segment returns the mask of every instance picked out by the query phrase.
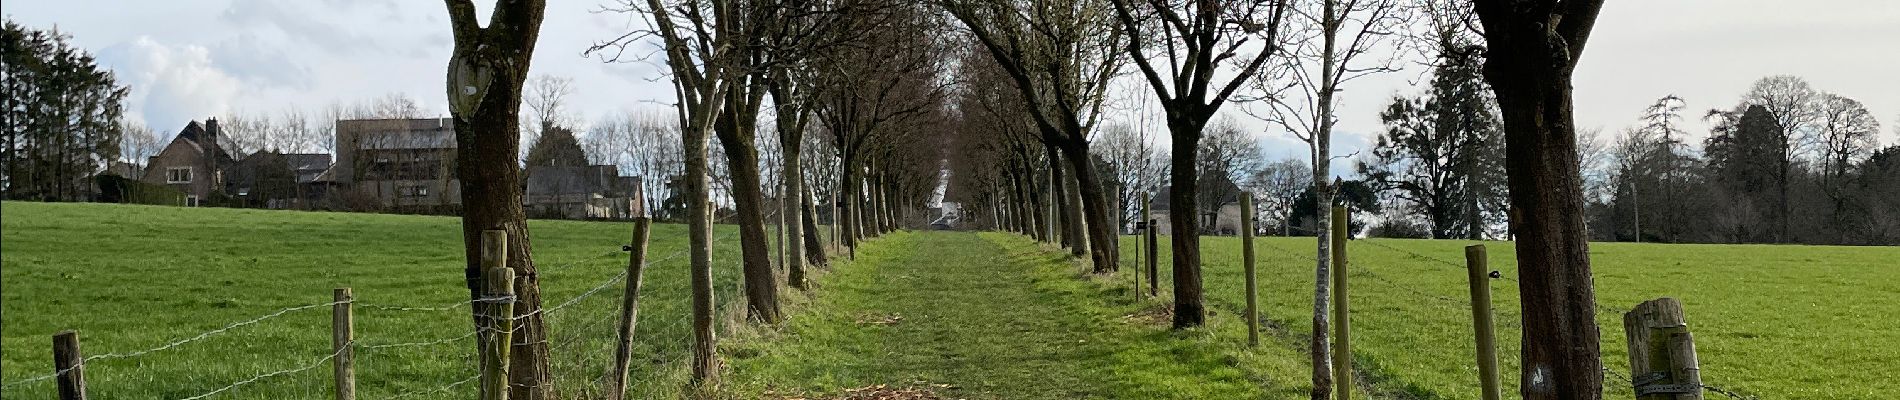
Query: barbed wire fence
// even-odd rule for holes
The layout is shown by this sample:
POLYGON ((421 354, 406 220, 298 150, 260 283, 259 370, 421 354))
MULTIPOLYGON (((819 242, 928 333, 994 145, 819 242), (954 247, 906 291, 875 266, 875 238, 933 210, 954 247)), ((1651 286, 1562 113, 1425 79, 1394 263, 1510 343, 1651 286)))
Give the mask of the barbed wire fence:
MULTIPOLYGON (((1465 313, 1470 314, 1470 302, 1450 296, 1432 293, 1416 286, 1386 278, 1372 270, 1383 268, 1360 258, 1350 258, 1349 263, 1356 267, 1349 271, 1350 276, 1365 277, 1434 303, 1444 305, 1465 313)), ((1465 273, 1467 266, 1461 263, 1385 244, 1376 239, 1357 239, 1348 241, 1349 244, 1364 244, 1427 263, 1451 267, 1451 272, 1465 273)), ((1316 255, 1297 252, 1276 246, 1267 241, 1256 241, 1257 245, 1298 261, 1318 262, 1316 255)), ((1740 400, 1761 400, 1758 396, 1744 394, 1724 387, 1702 383, 1699 387, 1709 392, 1740 400)), ((1628 385, 1619 387, 1625 390, 1638 386, 1637 380, 1606 364, 1602 368, 1607 378, 1616 378, 1616 383, 1628 385)), ((1629 312, 1630 308, 1616 307, 1604 304, 1599 297, 1596 304, 1597 313, 1602 314, 1606 312, 1618 315, 1629 312)), ((1520 351, 1500 351, 1500 355, 1506 355, 1512 364, 1521 366, 1520 351)), ((1490 279, 1508 281, 1514 285, 1518 283, 1517 279, 1494 271, 1487 273, 1490 279)), ((1522 319, 1520 315, 1509 319, 1513 329, 1522 329, 1522 319)), ((1521 343, 1503 341, 1515 345, 1521 349, 1521 343)), ((1494 313, 1501 311, 1493 304, 1494 313)))
MULTIPOLYGON (((618 301, 567 319, 563 310, 582 310, 584 301, 625 282, 628 272, 623 269, 619 273, 553 306, 510 317, 517 322, 539 315, 549 320, 548 328, 550 338, 559 330, 560 338, 553 343, 551 354, 576 354, 574 362, 557 365, 554 369, 568 371, 570 376, 588 376, 573 381, 590 382, 582 391, 597 390, 613 371, 603 364, 598 374, 584 372, 604 356, 614 353, 618 341, 617 326, 604 321, 616 320, 621 311, 618 301), (565 321, 578 320, 578 325, 570 327, 552 320, 558 315, 565 321), (601 327, 611 328, 601 332, 595 332, 601 327)), ((137 359, 217 338, 240 335, 237 331, 308 311, 344 305, 370 310, 401 313, 450 314, 456 317, 494 320, 502 317, 480 313, 479 305, 491 303, 513 303, 513 296, 479 298, 426 306, 367 303, 352 299, 305 304, 281 308, 149 348, 85 356, 72 366, 47 374, 0 382, 0 394, 55 379, 94 364, 109 361, 137 359), (464 312, 476 310, 473 316, 464 312)), ((260 372, 197 394, 166 396, 183 400, 198 400, 238 391, 251 385, 320 368, 347 354, 358 360, 382 354, 398 355, 400 351, 417 351, 450 344, 472 345, 475 338, 482 333, 500 333, 479 325, 463 334, 401 342, 354 339, 319 357, 299 361, 284 368, 260 372)), ((634 364, 644 369, 674 367, 691 354, 690 314, 681 318, 669 318, 660 323, 640 325, 636 343, 652 354, 644 365, 634 364)), ((715 299, 727 299, 716 304, 716 320, 731 313, 733 305, 744 301, 738 298, 740 281, 734 278, 716 288, 715 299)), ((476 373, 442 385, 403 391, 386 398, 411 398, 424 395, 449 393, 478 379, 480 374, 476 373)), ((625 254, 627 247, 623 247, 539 269, 543 271, 556 271, 625 254)), ((646 265, 666 264, 690 252, 690 245, 661 258, 648 258, 646 265)), ((470 352, 456 355, 467 362, 466 370, 475 370, 473 346, 465 346, 470 352)), ((738 233, 729 232, 722 237, 712 237, 709 244, 714 247, 738 233)), ((651 311, 673 311, 659 303, 644 304, 651 311)), ((528 324, 518 324, 508 333, 519 333, 528 328, 528 324)), ((657 394, 666 389, 649 387, 644 390, 657 394)), ((642 316, 668 315, 643 311, 642 316)))

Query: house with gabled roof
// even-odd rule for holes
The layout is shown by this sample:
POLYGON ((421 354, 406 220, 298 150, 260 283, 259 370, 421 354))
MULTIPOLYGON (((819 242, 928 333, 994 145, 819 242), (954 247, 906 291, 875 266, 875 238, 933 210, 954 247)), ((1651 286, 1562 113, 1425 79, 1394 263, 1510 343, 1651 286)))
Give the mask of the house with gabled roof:
POLYGON ((222 149, 218 142, 220 131, 217 120, 213 118, 202 123, 195 121, 188 123, 162 151, 149 158, 141 181, 170 187, 185 193, 184 206, 197 206, 202 201, 224 190, 224 172, 237 162, 231 154, 222 149))

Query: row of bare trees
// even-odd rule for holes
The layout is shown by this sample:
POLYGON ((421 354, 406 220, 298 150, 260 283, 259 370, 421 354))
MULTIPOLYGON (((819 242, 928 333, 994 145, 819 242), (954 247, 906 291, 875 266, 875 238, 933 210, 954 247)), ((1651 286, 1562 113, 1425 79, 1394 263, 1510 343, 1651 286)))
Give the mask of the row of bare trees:
MULTIPOLYGON (((1107 208, 1109 198, 1126 201, 1125 190, 1096 181, 1098 164, 1120 182, 1141 181, 1142 162, 1164 157, 1169 160, 1169 231, 1183 233, 1173 236, 1174 327, 1187 328, 1203 323, 1198 237, 1200 189, 1208 178, 1242 178, 1272 189, 1274 202, 1310 201, 1323 210, 1342 189, 1329 181, 1336 98, 1353 79, 1397 69, 1398 52, 1421 38, 1436 42, 1466 77, 1482 69, 1499 104, 1508 104, 1502 115, 1511 204, 1518 212, 1509 227, 1519 238, 1519 262, 1537 264, 1523 273, 1526 329, 1526 398, 1593 398, 1600 395, 1588 260, 1582 253, 1584 236, 1568 81, 1601 1, 1412 1, 1384 0, 1200 1, 1178 2, 1123 0, 1055 4, 998 0, 944 0, 944 5, 992 63, 984 67, 967 55, 961 62, 965 84, 957 103, 962 131, 957 144, 964 165, 955 168, 957 198, 974 205, 996 225, 1067 245, 1080 256, 1087 248, 1097 272, 1114 272, 1113 249, 1092 237, 1122 228, 1128 207, 1107 208), (1308 164, 1275 163, 1238 175, 1201 159, 1221 155, 1202 143, 1218 110, 1236 100, 1258 101, 1267 109, 1259 117, 1292 133, 1310 146, 1308 164), (1090 153, 1090 140, 1109 87, 1127 63, 1152 91, 1170 135, 1171 151, 1158 153, 1128 139, 1130 129, 1110 128, 1099 136, 1115 157, 1090 153), (1409 25, 1429 21, 1432 34, 1407 37, 1409 25), (1310 174, 1304 188, 1292 183, 1300 173, 1310 174), (1041 211, 1050 206, 1082 215, 1041 211)), ((1316 240, 1313 342, 1315 399, 1331 395, 1329 351, 1330 253, 1325 240, 1316 240)), ((1449 95, 1480 99, 1465 85, 1445 88, 1449 95)), ((1314 233, 1323 239, 1332 228, 1320 217, 1314 233)), ((1455 118, 1459 107, 1486 106, 1483 101, 1444 107, 1455 118)))
POLYGON ((784 319, 779 303, 780 286, 805 289, 805 269, 827 259, 817 224, 821 203, 833 223, 842 227, 837 239, 853 251, 860 241, 909 225, 935 194, 942 155, 937 139, 945 110, 943 64, 936 55, 942 48, 941 21, 924 5, 893 1, 764 1, 632 0, 617 2, 606 10, 632 14, 648 21, 648 26, 594 45, 590 52, 613 62, 646 56, 626 51, 656 44, 676 89, 683 170, 678 187, 692 235, 695 350, 692 380, 707 383, 717 371, 711 280, 710 217, 715 183, 731 201, 740 238, 743 291, 749 321, 773 325, 784 319), (780 217, 786 257, 783 277, 777 275, 769 249, 766 215, 780 217), (814 194, 826 193, 823 204, 814 194))
MULTIPOLYGON (((1277 106, 1273 119, 1310 143, 1316 204, 1330 204, 1326 178, 1336 96, 1344 82, 1389 67, 1388 61, 1354 62, 1379 48, 1379 40, 1411 5, 1393 0, 1237 1, 1091 1, 1063 3, 963 0, 934 2, 624 0, 609 10, 639 15, 651 24, 593 48, 603 54, 657 42, 675 87, 684 166, 681 186, 693 240, 694 381, 712 380, 717 365, 711 285, 709 139, 720 139, 740 232, 747 314, 761 324, 779 322, 778 280, 767 256, 758 136, 761 116, 770 110, 779 139, 779 179, 802 218, 811 218, 802 146, 808 130, 828 133, 838 165, 836 203, 846 245, 901 227, 905 214, 935 195, 947 148, 994 155, 955 169, 970 176, 955 187, 982 192, 971 196, 1001 224, 1051 239, 1060 225, 1064 242, 1101 272, 1116 271, 1112 197, 1089 145, 1113 79, 1130 62, 1161 108, 1172 144, 1170 231, 1198 232, 1199 145, 1210 120, 1246 89, 1277 106), (941 33, 959 21, 968 43, 941 33), (955 66, 961 86, 944 77, 955 66), (1041 213, 1048 204, 1066 213, 1041 213)), ((1526 321, 1526 398, 1595 398, 1601 387, 1588 262, 1585 252, 1569 79, 1601 1, 1477 0, 1474 10, 1487 40, 1485 74, 1504 109, 1509 174, 1526 321)), ((458 132, 471 276, 475 278, 479 230, 508 230, 512 267, 522 275, 517 306, 528 316, 512 372, 515 398, 548 398, 545 330, 532 313, 540 304, 515 182, 521 90, 545 3, 534 0, 501 1, 484 28, 467 1, 448 0, 457 42, 447 87, 458 132)), ((1173 238, 1174 326, 1191 328, 1205 322, 1197 235, 1185 234, 1173 238)), ((1317 240, 1314 398, 1329 397, 1327 248, 1317 240)), ((787 266, 794 277, 805 262, 796 259, 787 266)))

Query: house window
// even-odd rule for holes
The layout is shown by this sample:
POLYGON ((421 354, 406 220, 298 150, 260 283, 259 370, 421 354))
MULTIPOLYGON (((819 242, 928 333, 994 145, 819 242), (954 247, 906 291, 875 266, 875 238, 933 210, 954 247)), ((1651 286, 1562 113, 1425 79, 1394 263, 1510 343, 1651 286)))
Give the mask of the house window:
POLYGON ((175 184, 182 183, 190 183, 192 178, 192 167, 172 167, 167 169, 166 173, 167 183, 171 183, 175 184))
POLYGON ((185 205, 188 207, 199 207, 199 197, 195 195, 187 195, 185 205))
POLYGON ((424 186, 404 186, 398 188, 399 195, 406 197, 424 197, 429 196, 428 187, 424 186))

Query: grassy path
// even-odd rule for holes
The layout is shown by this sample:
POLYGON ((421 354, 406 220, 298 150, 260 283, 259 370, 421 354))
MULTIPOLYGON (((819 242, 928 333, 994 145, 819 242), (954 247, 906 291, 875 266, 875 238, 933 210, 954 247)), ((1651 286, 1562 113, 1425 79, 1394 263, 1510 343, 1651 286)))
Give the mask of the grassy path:
POLYGON ((856 262, 843 262, 822 281, 816 298, 801 306, 785 330, 735 342, 730 349, 730 386, 738 397, 759 397, 767 393, 829 396, 843 389, 875 385, 931 388, 947 398, 1300 398, 1304 393, 1301 359, 1291 349, 1269 348, 1243 353, 1234 340, 1183 340, 1174 335, 1210 337, 1209 330, 1175 334, 1147 318, 1129 316, 1146 308, 1125 291, 1078 277, 1079 268, 1059 255, 1043 252, 1027 239, 998 233, 907 232, 888 235, 863 248, 856 262))

